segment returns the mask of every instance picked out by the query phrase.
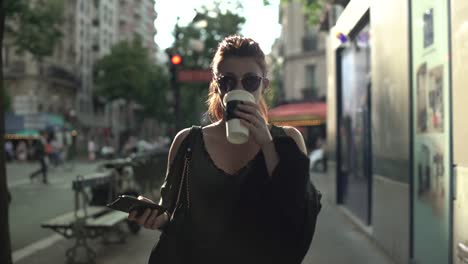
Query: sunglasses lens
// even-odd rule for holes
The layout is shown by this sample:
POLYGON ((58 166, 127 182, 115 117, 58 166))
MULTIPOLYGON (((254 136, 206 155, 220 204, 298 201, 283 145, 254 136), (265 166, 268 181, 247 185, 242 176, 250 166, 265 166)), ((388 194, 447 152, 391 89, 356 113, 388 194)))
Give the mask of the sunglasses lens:
POLYGON ((261 81, 262 78, 258 76, 247 76, 242 79, 242 84, 245 90, 250 91, 248 92, 253 92, 257 90, 259 88, 261 81))
POLYGON ((218 83, 220 88, 223 92, 227 92, 233 90, 234 88, 235 90, 237 79, 231 76, 224 76, 218 79, 218 83))

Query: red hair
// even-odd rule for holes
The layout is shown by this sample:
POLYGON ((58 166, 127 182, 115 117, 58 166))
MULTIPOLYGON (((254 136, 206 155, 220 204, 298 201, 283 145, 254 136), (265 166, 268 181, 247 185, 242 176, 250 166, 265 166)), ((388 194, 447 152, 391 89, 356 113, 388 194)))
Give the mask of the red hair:
MULTIPOLYGON (((218 85, 216 79, 215 79, 218 74, 218 68, 221 62, 227 58, 232 57, 252 57, 259 66, 263 73, 263 77, 267 75, 265 56, 258 43, 249 38, 242 37, 237 35, 227 37, 219 44, 211 65, 213 76, 213 78, 210 83, 208 97, 207 101, 209 118, 213 122, 223 120, 224 112, 221 95, 218 91, 218 85)), ((268 120, 268 108, 262 92, 261 96, 258 104, 262 115, 265 120, 268 120)))

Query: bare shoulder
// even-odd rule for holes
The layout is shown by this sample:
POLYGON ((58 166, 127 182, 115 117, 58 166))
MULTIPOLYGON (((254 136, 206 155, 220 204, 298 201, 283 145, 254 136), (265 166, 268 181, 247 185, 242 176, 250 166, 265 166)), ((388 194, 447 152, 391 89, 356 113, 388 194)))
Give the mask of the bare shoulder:
POLYGON ((219 123, 220 122, 216 122, 202 127, 204 138, 206 142, 209 141, 211 142, 212 140, 217 141, 225 137, 225 130, 220 130, 219 123))
POLYGON ((186 128, 178 132, 173 141, 169 150, 169 162, 170 164, 173 160, 181 144, 185 138, 186 138, 190 131, 190 128, 186 128))
POLYGON ((306 148, 304 139, 301 133, 297 128, 289 126, 284 126, 282 127, 286 134, 286 135, 290 137, 295 141, 299 148, 303 153, 307 155, 307 148, 306 148))

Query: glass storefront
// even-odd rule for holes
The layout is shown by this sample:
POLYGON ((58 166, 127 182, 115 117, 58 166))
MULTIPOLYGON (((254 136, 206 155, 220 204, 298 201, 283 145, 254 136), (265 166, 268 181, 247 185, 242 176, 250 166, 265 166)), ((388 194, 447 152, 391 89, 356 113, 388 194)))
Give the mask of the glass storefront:
POLYGON ((371 87, 370 78, 371 62, 370 55, 369 26, 365 26, 350 42, 339 54, 341 81, 340 85, 339 120, 339 149, 340 149, 338 182, 339 190, 339 201, 342 203, 366 224, 370 224, 371 192, 371 182, 372 177, 371 170, 371 137, 370 108, 371 104, 370 91, 371 87))

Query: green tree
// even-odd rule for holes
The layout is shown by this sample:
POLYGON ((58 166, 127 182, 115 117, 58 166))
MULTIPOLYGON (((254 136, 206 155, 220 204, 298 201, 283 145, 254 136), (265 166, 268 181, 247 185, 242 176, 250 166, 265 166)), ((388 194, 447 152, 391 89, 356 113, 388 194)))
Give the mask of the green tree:
POLYGON ((44 57, 52 55, 56 45, 61 39, 63 34, 61 27, 63 21, 64 5, 63 0, 39 0, 35 2, 22 0, 8 0, 9 11, 17 11, 11 13, 11 17, 6 21, 6 38, 12 38, 13 47, 20 53, 27 52, 33 55, 36 60, 40 62, 44 57))
MULTIPOLYGON (((18 52, 30 52, 35 58, 39 60, 45 56, 52 54, 55 45, 61 35, 59 28, 63 5, 63 0, 38 0, 33 4, 27 0, 0 0, 0 46, 4 46, 4 33, 14 44, 18 52)), ((12 264, 10 235, 9 232, 9 220, 8 200, 9 194, 7 186, 4 155, 0 155, 0 245, 0 263, 12 264)), ((3 78, 3 51, 0 54, 0 98, 0 138, 0 146, 4 146, 4 114, 5 92, 3 78)))
POLYGON ((143 112, 144 116, 148 117, 152 117, 160 122, 168 122, 172 121, 172 116, 168 115, 169 103, 167 99, 167 94, 168 96, 170 86, 169 81, 169 77, 166 69, 159 65, 152 65, 149 70, 149 77, 145 89, 142 91, 141 98, 137 101, 144 106, 143 112))
MULTIPOLYGON (((12 264, 11 250, 11 246, 9 230, 9 216, 8 189, 6 179, 6 175, 5 160, 4 155, 0 155, 0 238, 2 246, 0 248, 0 263, 12 264)), ((3 72, 3 50, 0 54, 0 102, 2 105, 0 108, 0 146, 4 147, 4 129, 5 131, 4 122, 4 105, 3 107, 4 99, 3 72)), ((5 14, 5 0, 0 0, 0 6, 3 8, 0 8, 0 44, 3 44, 4 29, 6 12, 5 14)))
POLYGON ((1 90, 2 95, 1 95, 3 99, 2 104, 3 102, 3 111, 6 112, 10 110, 11 106, 11 97, 7 91, 6 88, 5 90, 1 90))
POLYGON ((283 86, 281 72, 282 72, 282 68, 281 64, 277 61, 274 61, 271 71, 272 75, 272 80, 270 80, 270 88, 266 95, 266 97, 267 103, 269 107, 274 107, 278 105, 283 98, 284 96, 283 86))
MULTIPOLYGON (((222 8, 221 2, 216 2, 212 8, 203 7, 198 10, 193 20, 187 26, 179 28, 173 32, 179 32, 172 49, 174 52, 178 52, 183 58, 182 69, 209 69, 212 58, 216 50, 218 43, 225 37, 234 34, 239 34, 241 27, 245 22, 245 18, 240 15, 242 12, 242 7, 239 3, 235 3, 236 7, 228 10, 222 8), (191 44, 194 40, 203 42, 203 49, 199 51, 194 50, 191 44), (204 27, 199 26, 204 23, 204 27)), ((208 88, 208 83, 198 84, 190 84, 184 83, 180 84, 181 94, 181 104, 180 115, 183 119, 180 125, 187 126, 199 123, 201 116, 206 110, 206 106, 205 102, 207 98, 208 88)))
POLYGON ((312 25, 315 25, 319 23, 321 18, 321 15, 325 6, 327 2, 327 0, 281 0, 281 4, 287 3, 293 1, 301 3, 303 6, 303 10, 306 15, 307 15, 309 23, 312 25))
POLYGON ((123 98, 131 100, 136 100, 148 78, 148 71, 150 63, 148 57, 148 50, 144 48, 139 38, 135 38, 134 42, 123 41, 116 44, 111 48, 111 52, 97 61, 95 65, 95 80, 97 88, 96 93, 110 100, 119 98, 123 98))
POLYGON ((152 117, 160 121, 165 121, 167 108, 166 96, 169 85, 168 75, 164 68, 151 62, 150 57, 149 50, 143 46, 140 38, 136 37, 132 42, 124 41, 118 43, 111 48, 111 52, 96 62, 95 69, 95 79, 97 90, 97 94, 109 100, 120 98, 137 102, 144 106, 143 115, 152 117))

